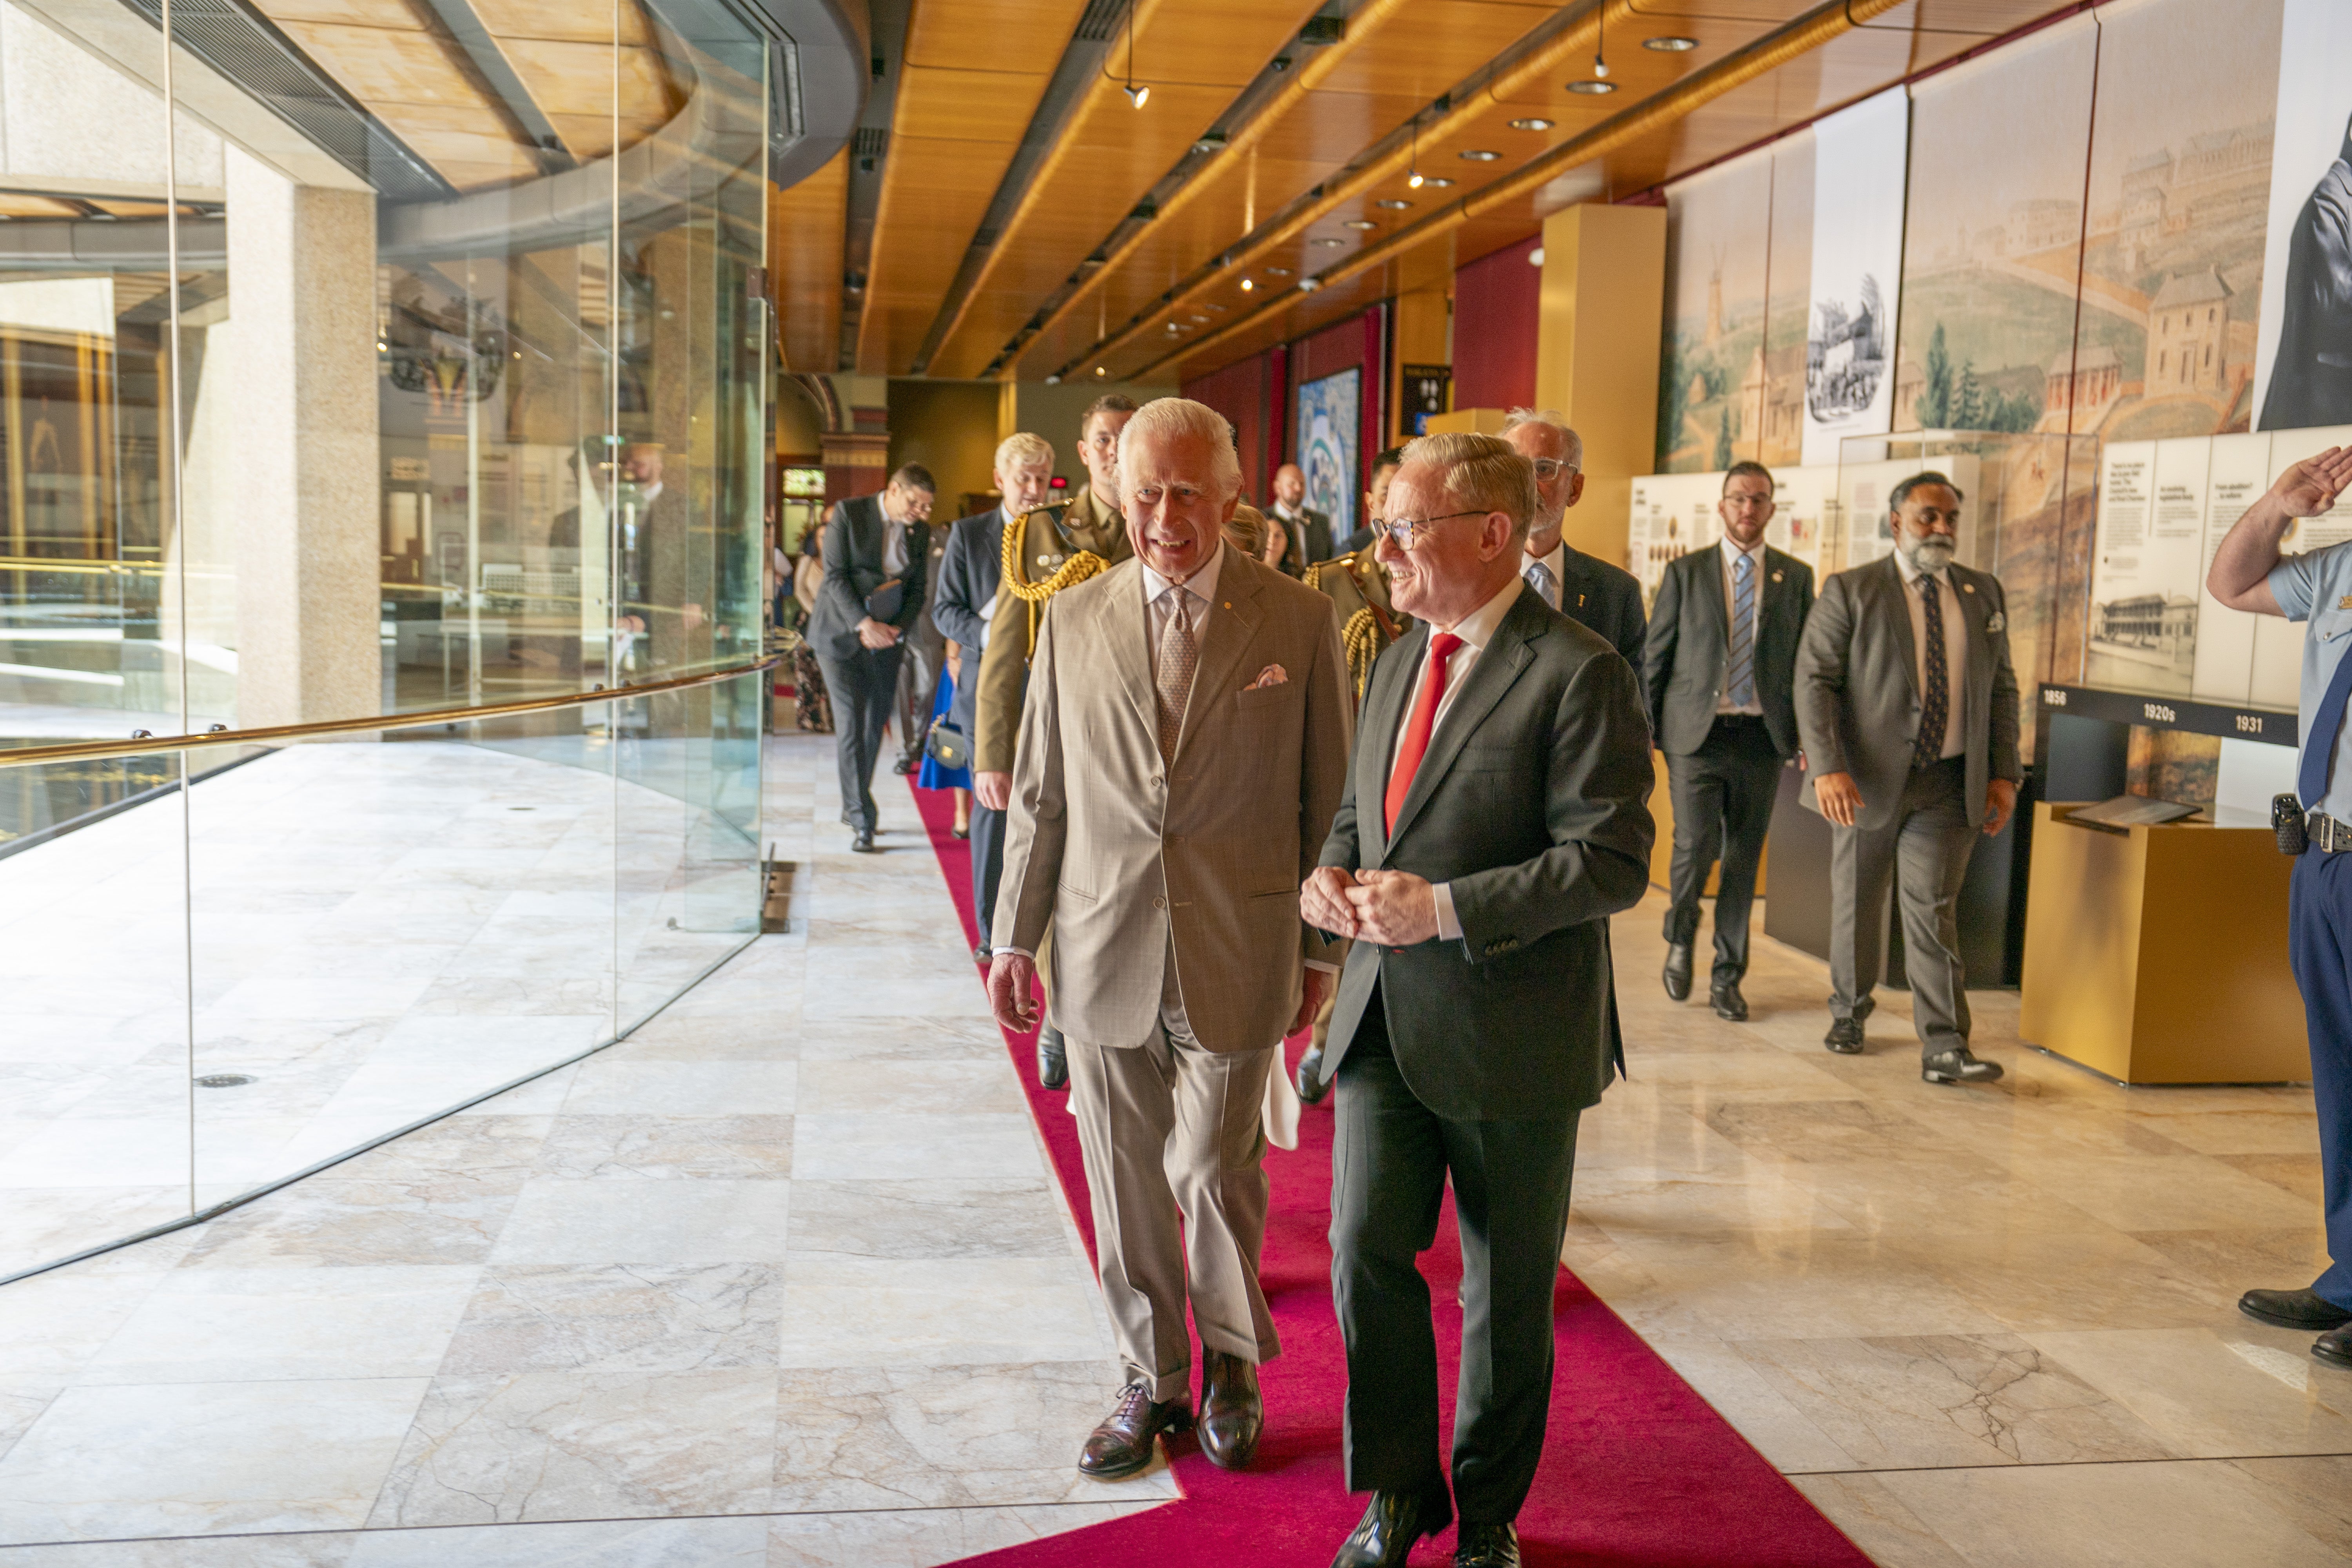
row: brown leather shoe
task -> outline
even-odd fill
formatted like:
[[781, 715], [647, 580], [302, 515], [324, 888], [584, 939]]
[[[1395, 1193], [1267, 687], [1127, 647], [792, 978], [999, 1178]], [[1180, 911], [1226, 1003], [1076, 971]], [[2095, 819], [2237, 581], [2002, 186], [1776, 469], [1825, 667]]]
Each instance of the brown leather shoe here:
[[1182, 1432], [1193, 1425], [1189, 1401], [1182, 1399], [1153, 1403], [1141, 1384], [1130, 1384], [1121, 1390], [1114, 1412], [1091, 1433], [1083, 1448], [1077, 1467], [1082, 1474], [1099, 1479], [1118, 1479], [1146, 1469], [1154, 1456], [1156, 1436], [1162, 1431]]
[[1263, 1426], [1263, 1406], [1255, 1364], [1233, 1354], [1204, 1350], [1202, 1408], [1196, 1434], [1203, 1453], [1220, 1468], [1235, 1471], [1246, 1466], [1257, 1444]]

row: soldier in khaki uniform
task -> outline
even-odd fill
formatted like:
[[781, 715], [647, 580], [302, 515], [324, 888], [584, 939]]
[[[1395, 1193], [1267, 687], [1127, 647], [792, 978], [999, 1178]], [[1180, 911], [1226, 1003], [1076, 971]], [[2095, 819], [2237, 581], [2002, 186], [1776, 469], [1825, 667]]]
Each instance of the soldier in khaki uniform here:
[[[1373, 556], [1374, 520], [1384, 516], [1389, 484], [1402, 462], [1402, 448], [1391, 448], [1375, 457], [1370, 488], [1364, 497], [1364, 526], [1347, 540], [1344, 552], [1305, 567], [1301, 580], [1332, 598], [1348, 664], [1351, 697], [1360, 703], [1369, 684], [1372, 666], [1381, 652], [1413, 626], [1412, 619], [1392, 608], [1388, 574]], [[1328, 1089], [1319, 1069], [1331, 1019], [1333, 997], [1327, 997], [1314, 1022], [1312, 1041], [1297, 1071], [1296, 1085], [1303, 1101], [1318, 1102]]]
[[[980, 661], [973, 747], [975, 811], [1003, 813], [1009, 807], [1016, 739], [1021, 727], [1028, 669], [1046, 602], [1055, 593], [1125, 560], [1133, 553], [1118, 504], [1117, 442], [1137, 404], [1121, 395], [1108, 394], [1096, 399], [1082, 415], [1079, 451], [1090, 481], [1072, 500], [1030, 510], [1004, 532], [1003, 570], [985, 651]], [[1049, 1016], [1039, 1030], [1038, 1069], [1042, 1086], [1057, 1089], [1067, 1083], [1064, 1038]], [[994, 912], [980, 911], [984, 936]], [[1041, 952], [1036, 971], [1042, 975], [1051, 969]]]

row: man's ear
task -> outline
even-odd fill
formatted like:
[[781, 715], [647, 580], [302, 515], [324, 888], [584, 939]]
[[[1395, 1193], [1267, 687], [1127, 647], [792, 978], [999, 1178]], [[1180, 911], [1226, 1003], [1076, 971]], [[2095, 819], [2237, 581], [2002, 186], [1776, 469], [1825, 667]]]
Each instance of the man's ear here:
[[1570, 485], [1564, 503], [1564, 509], [1578, 505], [1584, 489], [1587, 476], [1580, 469], [1571, 476]]
[[1493, 510], [1483, 520], [1480, 544], [1480, 557], [1482, 561], [1491, 561], [1505, 552], [1518, 547], [1516, 521], [1507, 513]]

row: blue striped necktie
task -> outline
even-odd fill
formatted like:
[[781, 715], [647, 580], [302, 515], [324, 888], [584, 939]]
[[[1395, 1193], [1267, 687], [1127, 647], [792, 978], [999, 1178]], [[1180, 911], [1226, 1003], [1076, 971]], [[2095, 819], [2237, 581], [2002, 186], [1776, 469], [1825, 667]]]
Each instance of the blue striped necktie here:
[[1733, 709], [1745, 709], [1756, 702], [1753, 661], [1753, 627], [1755, 595], [1752, 558], [1744, 551], [1734, 556], [1734, 579], [1728, 663], [1727, 700]]
[[2305, 812], [2315, 811], [2326, 792], [2348, 697], [2352, 692], [2352, 650], [2339, 658], [2315, 712], [2311, 715], [2302, 737], [2302, 753], [2298, 773], [2297, 795]]

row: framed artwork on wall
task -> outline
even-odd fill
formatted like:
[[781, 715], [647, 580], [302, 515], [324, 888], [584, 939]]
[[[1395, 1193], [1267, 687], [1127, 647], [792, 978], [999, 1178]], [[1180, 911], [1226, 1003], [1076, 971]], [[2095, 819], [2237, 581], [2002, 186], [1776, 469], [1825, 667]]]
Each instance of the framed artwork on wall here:
[[1344, 539], [1357, 529], [1360, 390], [1360, 369], [1352, 368], [1301, 384], [1296, 390], [1296, 458], [1305, 479], [1304, 505], [1329, 517], [1333, 540]]

